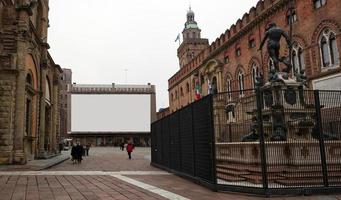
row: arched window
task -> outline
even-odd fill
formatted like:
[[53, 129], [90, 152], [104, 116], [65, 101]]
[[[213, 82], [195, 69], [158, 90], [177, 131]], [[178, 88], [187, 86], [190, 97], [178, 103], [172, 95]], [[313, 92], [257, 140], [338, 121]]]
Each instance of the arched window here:
[[45, 85], [45, 99], [47, 102], [48, 103], [52, 102], [51, 101], [51, 99], [50, 86], [48, 78], [46, 78]]
[[322, 33], [319, 40], [320, 50], [321, 59], [322, 63], [322, 67], [327, 68], [325, 67], [330, 67], [337, 66], [340, 64], [339, 55], [335, 33], [333, 32], [329, 29], [325, 29]]
[[239, 71], [238, 76], [239, 93], [239, 95], [241, 98], [244, 94], [244, 75], [242, 71]]
[[232, 93], [231, 95], [232, 90], [232, 86], [231, 77], [229, 76], [227, 76], [226, 84], [226, 88], [228, 99], [229, 100], [231, 101], [232, 97]]
[[249, 48], [253, 48], [257, 46], [256, 45], [255, 39], [253, 35], [250, 35], [249, 38], [248, 44]]
[[237, 57], [241, 56], [241, 48], [239, 46], [236, 50], [236, 55]]
[[189, 83], [187, 83], [186, 86], [186, 93], [188, 93], [190, 89]]
[[287, 13], [286, 17], [286, 21], [288, 25], [289, 25], [297, 21], [297, 17], [296, 10], [290, 11], [290, 9]]
[[183, 96], [184, 95], [182, 86], [180, 89], [180, 95]]
[[194, 32], [192, 32], [192, 38], [196, 38], [196, 33]]
[[32, 82], [33, 84], [32, 80], [32, 76], [29, 72], [26, 77], [26, 82], [27, 84], [32, 86], [33, 85]]
[[316, 9], [317, 9], [321, 7], [326, 4], [326, 0], [313, 0], [315, 10]]
[[259, 76], [259, 69], [256, 63], [253, 63], [252, 66], [252, 87], [255, 88], [255, 84], [258, 76]]
[[171, 101], [174, 101], [174, 96], [172, 92], [171, 95]]
[[300, 71], [305, 69], [305, 65], [303, 52], [303, 48], [299, 44], [295, 42], [293, 45], [292, 52], [292, 60], [293, 72], [296, 74], [302, 72]]
[[334, 65], [338, 65], [340, 64], [339, 61], [339, 54], [337, 46], [336, 38], [334, 33], [331, 33], [330, 37], [329, 38], [329, 44], [331, 52], [331, 60]]
[[178, 93], [176, 89], [175, 94], [175, 98], [178, 99]]

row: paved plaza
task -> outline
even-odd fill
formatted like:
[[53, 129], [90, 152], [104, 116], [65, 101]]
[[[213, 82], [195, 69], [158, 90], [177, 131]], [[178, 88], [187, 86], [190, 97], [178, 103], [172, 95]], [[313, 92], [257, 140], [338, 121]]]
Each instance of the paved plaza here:
[[[149, 148], [137, 148], [133, 153], [133, 159], [129, 160], [125, 151], [121, 151], [117, 148], [91, 148], [89, 157], [85, 157], [81, 164], [74, 164], [69, 160], [47, 169], [38, 171], [31, 171], [23, 170], [13, 171], [6, 170], [0, 171], [0, 200], [15, 199], [15, 200], [24, 199], [33, 200], [40, 199], [44, 200], [55, 199], [61, 200], [80, 199], [92, 200], [101, 199], [170, 199], [219, 200], [225, 199], [240, 200], [257, 200], [266, 198], [237, 194], [212, 192], [212, 191], [177, 176], [150, 166], [150, 152]], [[337, 196], [331, 196], [278, 197], [270, 199], [291, 200], [341, 200], [341, 195]]]

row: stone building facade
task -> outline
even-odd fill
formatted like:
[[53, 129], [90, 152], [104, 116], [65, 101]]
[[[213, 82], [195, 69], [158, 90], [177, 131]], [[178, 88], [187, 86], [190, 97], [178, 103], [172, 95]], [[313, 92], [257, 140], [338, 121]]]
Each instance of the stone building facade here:
[[[72, 84], [71, 94], [82, 94], [101, 95], [105, 94], [108, 95], [112, 94], [121, 95], [150, 95], [150, 121], [151, 123], [157, 120], [156, 109], [156, 100], [155, 85], [148, 84], [146, 85], [124, 85], [110, 84], [106, 85], [86, 84]], [[100, 131], [78, 132], [71, 131], [70, 135], [74, 142], [79, 142], [82, 144], [87, 144], [89, 143], [94, 146], [116, 146], [124, 142], [133, 141], [134, 144], [138, 146], [150, 146], [150, 132], [135, 131], [133, 132], [121, 132], [117, 131], [107, 132]]]
[[14, 163], [23, 164], [32, 159], [37, 158], [46, 158], [58, 153], [57, 142], [59, 135], [59, 75], [61, 72], [61, 68], [55, 64], [52, 58], [48, 52], [49, 46], [47, 42], [48, 16], [48, 0], [28, 1], [30, 0], [0, 0], [0, 164], [10, 164]]
[[[289, 0], [261, 0], [234, 24], [209, 45], [205, 40], [200, 38], [200, 30], [194, 20], [194, 13], [190, 10], [187, 15], [187, 20], [183, 33], [183, 42], [178, 49], [178, 53], [180, 69], [168, 80], [169, 86], [169, 92], [170, 112], [173, 112], [190, 103], [200, 96], [205, 96], [211, 91], [219, 92], [236, 91], [253, 88], [255, 78], [259, 73], [263, 74], [266, 82], [272, 62], [265, 50], [257, 51], [261, 40], [269, 23], [274, 22], [288, 33], [291, 22], [293, 26], [293, 44], [292, 55], [294, 68], [298, 71], [304, 70], [311, 89], [336, 89], [341, 90], [341, 69], [340, 64], [341, 34], [341, 15], [339, 11], [341, 6], [341, 0], [314, 0], [294, 1], [294, 11], [289, 13]], [[287, 57], [290, 53], [284, 41], [282, 41], [281, 55]], [[240, 92], [239, 96], [243, 98], [244, 92]], [[197, 39], [192, 37], [199, 37], [200, 42], [196, 42]], [[187, 33], [193, 31], [193, 35]], [[292, 72], [291, 77], [295, 76]]]
[[62, 140], [69, 137], [69, 135], [71, 132], [71, 98], [72, 78], [72, 70], [70, 69], [63, 68], [63, 72], [60, 76], [61, 87], [60, 94], [60, 139]]

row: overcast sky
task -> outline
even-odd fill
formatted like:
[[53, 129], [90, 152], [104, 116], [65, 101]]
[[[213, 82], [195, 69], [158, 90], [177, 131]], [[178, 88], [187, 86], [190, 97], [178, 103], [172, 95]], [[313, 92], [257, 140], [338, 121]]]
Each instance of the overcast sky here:
[[[175, 40], [177, 35], [182, 32], [186, 18], [186, 14], [190, 4], [195, 14], [195, 19], [202, 31], [202, 38], [208, 38], [211, 43], [247, 12], [252, 6], [256, 6], [257, 0], [213, 0], [207, 1], [197, 0], [77, 0], [50, 0], [50, 11], [49, 16], [50, 24], [48, 41], [51, 47], [50, 51], [55, 62], [65, 68], [71, 68], [73, 72], [73, 82], [93, 84], [109, 84], [113, 83], [122, 84], [144, 84], [151, 83], [157, 86], [157, 108], [168, 106], [168, 80], [179, 68], [177, 55], [176, 51], [179, 45]], [[127, 69], [127, 80], [125, 74], [125, 69]]]

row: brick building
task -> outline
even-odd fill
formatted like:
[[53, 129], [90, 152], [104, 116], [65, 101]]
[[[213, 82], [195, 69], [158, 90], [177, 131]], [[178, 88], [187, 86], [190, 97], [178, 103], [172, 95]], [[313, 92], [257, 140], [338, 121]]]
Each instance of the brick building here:
[[70, 69], [63, 68], [63, 72], [60, 76], [61, 87], [60, 94], [60, 139], [62, 140], [68, 137], [71, 132], [71, 97], [72, 77], [72, 70]]
[[[200, 38], [200, 30], [194, 19], [194, 11], [188, 10], [187, 19], [183, 33], [183, 42], [178, 49], [178, 53], [180, 69], [168, 80], [169, 86], [169, 92], [170, 112], [173, 112], [194, 101], [198, 92], [202, 96], [208, 95], [209, 87], [217, 92], [235, 91], [253, 88], [255, 77], [261, 72], [264, 76], [264, 80], [268, 79], [268, 70], [272, 63], [264, 47], [263, 51], [257, 51], [266, 28], [269, 23], [273, 22], [289, 33], [289, 23], [293, 22], [293, 45], [292, 54], [294, 70], [304, 70], [309, 82], [310, 88], [317, 89], [341, 89], [340, 47], [341, 15], [339, 11], [341, 6], [341, 0], [305, 0], [295, 1], [294, 11], [289, 13], [289, 0], [260, 0], [255, 7], [251, 8], [249, 12], [244, 14], [239, 20], [217, 38], [214, 42], [209, 45], [207, 40]], [[281, 55], [289, 56], [289, 51], [286, 47], [284, 39], [282, 43]], [[239, 96], [245, 95], [241, 91]]]
[[58, 152], [57, 141], [59, 137], [59, 103], [59, 75], [61, 72], [61, 68], [55, 64], [48, 51], [49, 46], [47, 42], [48, 16], [48, 0], [28, 1], [30, 0], [0, 0], [0, 164], [6, 164], [17, 163], [22, 164], [34, 158], [46, 158], [54, 155]]

